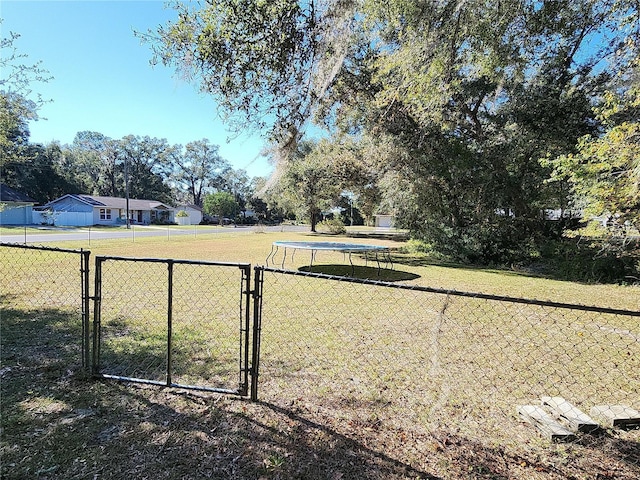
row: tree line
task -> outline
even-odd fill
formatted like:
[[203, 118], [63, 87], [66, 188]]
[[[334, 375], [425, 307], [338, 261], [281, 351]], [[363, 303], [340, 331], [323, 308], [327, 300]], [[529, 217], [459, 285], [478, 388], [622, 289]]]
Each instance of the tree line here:
[[[21, 145], [18, 155], [3, 159], [2, 165], [3, 183], [27, 194], [42, 204], [69, 193], [157, 200], [172, 205], [181, 203], [205, 206], [207, 196], [231, 197], [233, 204], [224, 210], [227, 215], [254, 208], [251, 202], [257, 179], [251, 179], [244, 170], [236, 170], [219, 154], [217, 146], [204, 139], [188, 143], [184, 146], [169, 144], [166, 139], [129, 135], [119, 139], [112, 139], [98, 132], [85, 131], [77, 133], [71, 146], [53, 142], [46, 145], [28, 143], [27, 139], [10, 139], [14, 145]], [[28, 134], [24, 129], [22, 135]]]

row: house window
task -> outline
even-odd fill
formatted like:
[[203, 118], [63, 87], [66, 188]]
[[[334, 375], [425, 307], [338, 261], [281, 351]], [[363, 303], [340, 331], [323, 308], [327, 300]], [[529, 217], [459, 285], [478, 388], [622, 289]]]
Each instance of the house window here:
[[111, 218], [111, 209], [100, 209], [100, 220], [110, 220]]

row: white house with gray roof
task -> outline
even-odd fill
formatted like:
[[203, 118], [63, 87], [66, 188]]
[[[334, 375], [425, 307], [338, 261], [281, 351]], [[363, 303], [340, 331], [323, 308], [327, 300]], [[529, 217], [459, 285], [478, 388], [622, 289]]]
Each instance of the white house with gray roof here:
[[[52, 222], [56, 225], [75, 226], [108, 225], [121, 225], [126, 224], [127, 203], [125, 198], [75, 194], [67, 194], [33, 210], [34, 223], [40, 224]], [[129, 220], [133, 224], [170, 223], [175, 222], [175, 208], [158, 201], [150, 200], [129, 199]]]

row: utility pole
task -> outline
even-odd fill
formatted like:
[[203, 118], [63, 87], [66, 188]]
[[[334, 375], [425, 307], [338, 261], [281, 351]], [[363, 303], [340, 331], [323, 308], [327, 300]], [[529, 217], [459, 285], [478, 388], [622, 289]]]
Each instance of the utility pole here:
[[128, 163], [127, 159], [128, 155], [125, 154], [124, 162], [125, 170], [125, 187], [126, 209], [126, 228], [130, 230], [130, 221], [129, 200], [129, 196]]
[[350, 198], [350, 226], [353, 226], [353, 195], [350, 195], [349, 200]]
[[353, 226], [353, 204], [356, 196], [355, 196], [354, 192], [348, 190], [343, 192], [343, 195], [347, 197], [349, 199], [350, 213], [350, 226]]

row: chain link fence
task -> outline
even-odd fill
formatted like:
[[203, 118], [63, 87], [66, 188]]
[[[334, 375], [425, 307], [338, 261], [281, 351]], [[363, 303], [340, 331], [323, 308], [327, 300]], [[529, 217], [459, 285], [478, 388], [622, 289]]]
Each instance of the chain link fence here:
[[[392, 454], [395, 460], [423, 471], [449, 471], [454, 478], [497, 478], [482, 473], [502, 471], [505, 478], [605, 478], [634, 479], [640, 477], [640, 433], [636, 411], [640, 409], [640, 312], [499, 297], [258, 267], [252, 291], [249, 265], [155, 259], [96, 257], [93, 358], [89, 358], [89, 252], [1, 244], [0, 249], [0, 295], [2, 306], [2, 364], [0, 374], [4, 386], [23, 371], [63, 373], [75, 365], [93, 365], [94, 372], [105, 377], [247, 395], [250, 374], [252, 397], [285, 413], [364, 445]], [[559, 417], [570, 432], [563, 436], [548, 425]], [[603, 426], [596, 434], [576, 408]], [[571, 441], [550, 449], [548, 439]], [[459, 465], [474, 465], [475, 471], [458, 471]]]
[[94, 373], [102, 376], [163, 385], [178, 386], [246, 395], [248, 387], [249, 298], [250, 266], [246, 264], [230, 264], [207, 262], [107, 257], [96, 257], [96, 305], [94, 323]]
[[[428, 455], [446, 447], [447, 438], [470, 439], [484, 444], [510, 446], [518, 450], [542, 437], [585, 442], [583, 434], [564, 437], [550, 432], [546, 423], [563, 410], [566, 417], [579, 415], [570, 406], [592, 416], [600, 406], [598, 422], [606, 428], [622, 406], [640, 408], [640, 312], [593, 308], [372, 282], [264, 268], [257, 275], [263, 276], [259, 388], [260, 400], [280, 406], [299, 408], [346, 435], [369, 436], [371, 441], [395, 446], [409, 464], [416, 463], [415, 455]], [[640, 474], [640, 430], [618, 431], [629, 444], [629, 452], [606, 457], [620, 468], [632, 468], [633, 475]], [[517, 415], [524, 405], [533, 407], [551, 417], [542, 421]], [[557, 403], [554, 410], [542, 402]]]
[[14, 368], [27, 370], [31, 367], [48, 368], [72, 369], [76, 366], [89, 366], [89, 331], [88, 327], [89, 309], [89, 251], [83, 251], [9, 244], [0, 244], [0, 305], [3, 372], [9, 372]]

